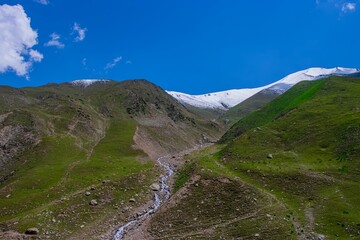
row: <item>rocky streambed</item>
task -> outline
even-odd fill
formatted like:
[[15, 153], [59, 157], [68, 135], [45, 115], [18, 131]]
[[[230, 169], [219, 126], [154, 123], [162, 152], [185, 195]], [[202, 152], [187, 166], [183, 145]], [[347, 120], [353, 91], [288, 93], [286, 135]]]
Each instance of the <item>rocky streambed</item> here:
[[119, 240], [123, 239], [123, 237], [127, 230], [141, 221], [143, 221], [152, 214], [156, 212], [165, 201], [168, 200], [171, 194], [170, 189], [170, 187], [168, 183], [169, 178], [174, 174], [174, 170], [173, 169], [169, 163], [164, 162], [164, 159], [168, 157], [169, 156], [165, 156], [157, 159], [158, 164], [164, 169], [165, 173], [161, 176], [159, 180], [160, 186], [159, 191], [155, 191], [154, 194], [153, 199], [152, 206], [146, 210], [141, 214], [137, 216], [137, 218], [130, 221], [119, 227], [115, 234], [113, 238], [113, 240]]

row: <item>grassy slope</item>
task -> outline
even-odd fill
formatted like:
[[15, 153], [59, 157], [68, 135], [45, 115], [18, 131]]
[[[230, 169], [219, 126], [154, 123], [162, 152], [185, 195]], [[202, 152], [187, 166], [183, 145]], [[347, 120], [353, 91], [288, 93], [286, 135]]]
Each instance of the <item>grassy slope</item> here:
[[223, 143], [227, 141], [236, 137], [245, 132], [249, 129], [256, 127], [261, 126], [280, 117], [289, 111], [302, 103], [312, 97], [313, 94], [324, 84], [324, 80], [320, 80], [318, 81], [308, 82], [303, 82], [297, 85], [297, 87], [291, 89], [285, 94], [280, 96], [270, 103], [266, 105], [260, 110], [257, 111], [252, 114], [246, 116], [232, 126], [230, 130], [221, 138], [219, 142]]
[[[359, 79], [350, 79], [332, 78], [314, 83], [299, 94], [294, 94], [292, 100], [283, 105], [283, 109], [279, 108], [278, 100], [274, 106], [270, 103], [265, 110], [269, 115], [256, 114], [265, 117], [261, 119], [261, 129], [255, 129], [248, 131], [225, 148], [222, 153], [225, 158], [226, 166], [240, 176], [264, 189], [272, 191], [295, 212], [304, 225], [309, 225], [310, 220], [306, 213], [312, 210], [315, 220], [314, 230], [333, 238], [347, 239], [360, 233], [359, 196], [350, 195], [350, 192], [360, 192], [360, 186], [360, 151], [359, 144], [360, 122], [359, 108], [360, 100], [358, 96], [360, 92], [360, 84]], [[274, 154], [274, 159], [265, 159], [268, 153]], [[256, 122], [252, 127], [259, 126]], [[276, 112], [281, 114], [270, 114]]]
[[[360, 234], [360, 196], [356, 193], [360, 191], [360, 116], [359, 112], [360, 100], [360, 83], [359, 79], [333, 77], [329, 79], [312, 82], [305, 82], [301, 83], [260, 110], [244, 118], [232, 128], [230, 134], [225, 135], [224, 139], [229, 144], [217, 146], [214, 154], [204, 153], [196, 158], [193, 165], [189, 165], [180, 172], [176, 185], [180, 188], [190, 176], [198, 174], [205, 178], [213, 179], [217, 176], [222, 176], [251, 187], [252, 191], [258, 191], [258, 197], [271, 196], [274, 201], [278, 203], [269, 209], [270, 213], [280, 207], [278, 213], [282, 217], [274, 220], [278, 225], [284, 224], [282, 219], [295, 226], [276, 229], [271, 225], [261, 220], [261, 214], [253, 218], [262, 239], [269, 239], [274, 233], [278, 234], [277, 239], [288, 239], [290, 233], [293, 238], [310, 237], [315, 238], [317, 234], [323, 234], [329, 239], [357, 239]], [[221, 228], [227, 237], [232, 236], [228, 225]], [[229, 214], [222, 215], [219, 211], [216, 216], [220, 219], [228, 218]], [[249, 237], [248, 233], [239, 231], [237, 237]], [[184, 199], [185, 203], [191, 201], [194, 197], [190, 196]], [[214, 199], [208, 208], [218, 206]], [[269, 153], [273, 154], [273, 159], [266, 158]], [[242, 135], [234, 140], [233, 138], [237, 133]], [[218, 186], [219, 189], [225, 190], [224, 186]], [[200, 240], [205, 235], [197, 235]], [[264, 230], [264, 224], [270, 229]], [[241, 224], [236, 227], [241, 229]], [[194, 213], [197, 208], [193, 207]]]
[[[101, 113], [96, 99], [100, 99], [104, 92], [95, 91], [89, 94], [68, 85], [56, 85], [21, 90], [22, 95], [15, 89], [5, 88], [6, 92], [1, 93], [8, 97], [2, 103], [4, 112], [13, 111], [3, 122], [3, 126], [22, 126], [37, 134], [41, 143], [35, 147], [24, 148], [23, 151], [9, 167], [16, 170], [14, 174], [1, 185], [0, 222], [4, 229], [10, 229], [22, 232], [29, 227], [38, 227], [43, 235], [48, 235], [53, 239], [64, 239], [81, 231], [80, 225], [88, 226], [94, 223], [93, 219], [104, 220], [111, 218], [119, 212], [126, 208], [129, 198], [134, 197], [141, 203], [141, 199], [145, 199], [149, 192], [148, 187], [155, 179], [156, 171], [142, 152], [133, 150], [133, 137], [136, 127], [136, 122], [127, 116], [121, 103], [123, 99], [121, 95], [110, 103], [117, 107], [112, 108], [112, 117]], [[96, 199], [100, 205], [91, 208], [88, 202], [92, 199]], [[90, 190], [91, 186], [96, 186], [89, 197], [84, 196], [85, 191]], [[119, 217], [115, 225], [123, 221], [127, 213]]]
[[[0, 204], [1, 213], [0, 222], [18, 222], [14, 228], [22, 233], [28, 227], [36, 226], [41, 229], [42, 233], [48, 232], [52, 239], [69, 237], [72, 233], [80, 230], [80, 225], [91, 224], [93, 218], [100, 219], [105, 215], [115, 214], [120, 210], [114, 209], [117, 205], [121, 206], [137, 194], [145, 190], [141, 196], [145, 197], [146, 187], [153, 181], [154, 176], [146, 171], [152, 168], [152, 162], [143, 163], [138, 161], [137, 157], [142, 154], [131, 149], [132, 139], [135, 129], [135, 122], [115, 121], [110, 124], [105, 136], [93, 150], [89, 158], [83, 149], [76, 146], [74, 138], [65, 136], [49, 137], [44, 138], [41, 144], [24, 155], [28, 160], [20, 169], [1, 189], [0, 193], [3, 199]], [[88, 202], [92, 199], [96, 199], [100, 204], [96, 207], [90, 207]], [[84, 194], [91, 186], [95, 186], [95, 190], [91, 192], [91, 196], [87, 198]], [[129, 177], [134, 179], [129, 182]]]
[[187, 158], [188, 162], [177, 175], [175, 186], [176, 194], [174, 195], [170, 204], [152, 219], [149, 230], [154, 238], [175, 239], [272, 239], [295, 239], [291, 224], [284, 216], [291, 213], [286, 208], [275, 200], [273, 196], [266, 194], [240, 179], [224, 166], [217, 161], [219, 156], [218, 152], [224, 146], [212, 146], [193, 154]]
[[[40, 144], [34, 147], [29, 143], [24, 145], [11, 163], [3, 170], [7, 174], [15, 170], [0, 186], [0, 224], [2, 228], [22, 232], [29, 227], [39, 227], [41, 236], [56, 239], [80, 238], [97, 239], [96, 233], [103, 233], [112, 230], [125, 221], [128, 216], [133, 214], [133, 208], [142, 204], [152, 196], [148, 186], [157, 179], [158, 170], [143, 152], [133, 150], [133, 137], [137, 127], [153, 130], [159, 129], [170, 132], [169, 136], [155, 135], [149, 141], [161, 141], [174, 143], [174, 152], [201, 139], [201, 135], [207, 131], [219, 134], [215, 126], [203, 119], [197, 119], [160, 88], [146, 81], [138, 81], [110, 82], [106, 84], [93, 85], [85, 89], [66, 84], [51, 84], [36, 88], [15, 89], [6, 87], [0, 88], [0, 115], [10, 113], [0, 125], [0, 130], [6, 126], [21, 126], [27, 131], [35, 135]], [[153, 118], [160, 119], [161, 126], [152, 127]], [[90, 199], [96, 199], [99, 204], [94, 207], [89, 206]], [[136, 203], [129, 203], [129, 198], [136, 198]], [[85, 191], [90, 191], [91, 195], [86, 198]], [[185, 136], [178, 134], [180, 129]], [[26, 143], [28, 139], [19, 139]], [[94, 186], [96, 190], [89, 190]]]

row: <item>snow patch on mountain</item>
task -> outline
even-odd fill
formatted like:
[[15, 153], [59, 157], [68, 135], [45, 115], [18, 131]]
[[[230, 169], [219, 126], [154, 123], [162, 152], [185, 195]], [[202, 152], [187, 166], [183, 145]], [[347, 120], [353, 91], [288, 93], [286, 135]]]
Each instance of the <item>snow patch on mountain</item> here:
[[237, 89], [219, 92], [210, 93], [206, 94], [198, 95], [191, 95], [179, 92], [171, 91], [167, 91], [167, 93], [174, 97], [179, 101], [196, 107], [202, 108], [227, 109], [232, 107], [245, 100], [260, 91], [264, 89], [264, 86], [259, 88], [247, 89]]
[[311, 68], [293, 73], [275, 82], [265, 86], [256, 88], [238, 89], [199, 95], [192, 95], [184, 93], [171, 91], [166, 92], [175, 98], [179, 101], [179, 102], [201, 108], [209, 108], [226, 110], [242, 102], [252, 96], [261, 91], [270, 91], [280, 95], [299, 82], [306, 80], [311, 81], [320, 79], [331, 76], [343, 76], [360, 73], [360, 69], [336, 67], [331, 69], [321, 68]]
[[336, 75], [337, 76], [343, 76], [353, 74], [359, 72], [360, 72], [360, 69], [336, 67], [336, 68], [327, 69], [325, 68], [311, 68], [304, 70], [291, 74], [276, 82], [274, 83], [283, 83], [291, 85], [294, 85], [301, 81], [306, 80], [316, 80], [327, 77]]
[[69, 83], [73, 84], [72, 85], [81, 87], [85, 88], [95, 83], [105, 83], [109, 81], [110, 80], [100, 79], [83, 79], [79, 80], [75, 80]]

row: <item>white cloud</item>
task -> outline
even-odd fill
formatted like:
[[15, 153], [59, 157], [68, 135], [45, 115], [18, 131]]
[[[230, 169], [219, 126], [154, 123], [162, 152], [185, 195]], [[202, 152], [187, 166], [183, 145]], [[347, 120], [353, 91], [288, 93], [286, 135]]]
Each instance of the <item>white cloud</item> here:
[[30, 19], [20, 4], [12, 6], [5, 4], [0, 6], [0, 52], [0, 74], [10, 70], [14, 71], [19, 76], [24, 76], [28, 78], [28, 74], [34, 62], [39, 62], [43, 59], [43, 55], [39, 52], [33, 49], [34, 46], [38, 44], [38, 35], [36, 31], [31, 28]]
[[344, 3], [342, 6], [341, 11], [345, 13], [347, 12], [351, 12], [356, 10], [356, 3], [346, 2], [348, 3]]
[[126, 64], [132, 64], [132, 61], [128, 60], [127, 59]]
[[43, 55], [39, 52], [36, 50], [30, 49], [29, 53], [30, 57], [30, 59], [34, 61], [35, 62], [39, 62], [43, 59]]
[[50, 40], [43, 45], [48, 47], [53, 46], [59, 48], [64, 48], [65, 46], [60, 40], [60, 35], [54, 32], [55, 33], [50, 34]]
[[87, 64], [87, 58], [83, 58], [82, 61], [83, 66], [86, 66]]
[[122, 60], [122, 56], [118, 57], [115, 58], [115, 60], [114, 58], [112, 62], [108, 63], [107, 64], [104, 69], [106, 70], [109, 69], [114, 68], [117, 64], [119, 62]]
[[35, 2], [45, 5], [47, 5], [51, 2], [48, 0], [35, 0]]
[[79, 24], [75, 22], [73, 26], [73, 33], [75, 33], [78, 35], [75, 37], [75, 41], [78, 42], [83, 41], [85, 39], [86, 35], [87, 28], [81, 28]]
[[345, 13], [352, 12], [356, 11], [357, 4], [358, 2], [359, 4], [360, 0], [358, 0], [350, 2], [345, 0], [315, 0], [316, 5], [321, 7], [328, 8], [334, 8], [341, 12], [341, 13]]

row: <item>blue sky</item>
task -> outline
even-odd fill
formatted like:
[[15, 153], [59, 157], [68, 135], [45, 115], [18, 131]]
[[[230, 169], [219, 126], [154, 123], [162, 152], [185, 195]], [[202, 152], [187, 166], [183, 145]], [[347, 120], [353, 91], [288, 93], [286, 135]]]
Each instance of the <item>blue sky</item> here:
[[[36, 42], [26, 42], [27, 47], [21, 48], [21, 42], [16, 44], [10, 42], [8, 46], [17, 46], [17, 51], [25, 49], [24, 61], [20, 63], [9, 62], [0, 55], [0, 84], [14, 86], [37, 86], [52, 82], [62, 82], [85, 78], [102, 78], [120, 80], [144, 78], [166, 89], [195, 94], [238, 88], [261, 86], [279, 79], [290, 73], [311, 67], [360, 67], [360, 33], [359, 29], [360, 17], [360, 1], [314, 0], [261, 0], [257, 1], [221, 0], [95, 0], [7, 0], [0, 3], [2, 7], [6, 4], [10, 6], [21, 5], [27, 17], [31, 18], [31, 29], [37, 32]], [[0, 41], [0, 52], [8, 51], [9, 47]], [[6, 21], [10, 28], [13, 20], [0, 16], [0, 21]], [[3, 16], [11, 8], [3, 8]], [[0, 31], [0, 40], [7, 36], [1, 36], [5, 31]], [[19, 38], [5, 38], [17, 42]]]

